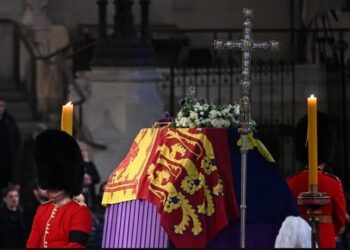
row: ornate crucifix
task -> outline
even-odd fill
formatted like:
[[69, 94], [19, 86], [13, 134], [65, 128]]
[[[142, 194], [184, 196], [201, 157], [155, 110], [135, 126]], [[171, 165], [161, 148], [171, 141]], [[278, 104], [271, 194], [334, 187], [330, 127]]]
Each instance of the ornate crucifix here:
[[240, 112], [240, 126], [238, 130], [241, 136], [242, 145], [240, 150], [241, 152], [241, 202], [240, 206], [241, 216], [241, 236], [240, 240], [241, 248], [245, 248], [245, 243], [246, 199], [246, 183], [247, 155], [248, 151], [247, 144], [247, 136], [251, 131], [251, 107], [250, 103], [251, 81], [251, 54], [254, 49], [267, 49], [278, 50], [278, 41], [269, 41], [255, 42], [252, 38], [252, 26], [253, 10], [244, 8], [243, 12], [245, 20], [244, 19], [243, 39], [236, 41], [232, 41], [214, 40], [214, 49], [240, 49], [242, 52], [242, 74], [241, 85]]

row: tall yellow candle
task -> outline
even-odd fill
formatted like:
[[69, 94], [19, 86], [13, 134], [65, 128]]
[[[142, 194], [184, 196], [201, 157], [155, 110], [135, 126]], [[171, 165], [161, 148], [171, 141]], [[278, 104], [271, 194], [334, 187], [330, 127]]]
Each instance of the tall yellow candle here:
[[312, 95], [307, 99], [308, 105], [308, 132], [307, 130], [308, 136], [308, 152], [309, 174], [309, 185], [316, 186], [318, 185], [318, 157], [317, 152], [318, 154], [317, 145], [317, 98], [313, 95]]
[[73, 135], [73, 104], [70, 102], [65, 105], [62, 106], [61, 126], [61, 130], [71, 135]]

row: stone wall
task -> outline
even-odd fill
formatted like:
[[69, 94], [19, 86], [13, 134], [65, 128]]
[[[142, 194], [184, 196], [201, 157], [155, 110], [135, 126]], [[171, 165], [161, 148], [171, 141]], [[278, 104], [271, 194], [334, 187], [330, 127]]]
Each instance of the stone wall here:
[[23, 0], [1, 0], [0, 3], [0, 19], [9, 19], [17, 21], [19, 21], [22, 13], [23, 4]]

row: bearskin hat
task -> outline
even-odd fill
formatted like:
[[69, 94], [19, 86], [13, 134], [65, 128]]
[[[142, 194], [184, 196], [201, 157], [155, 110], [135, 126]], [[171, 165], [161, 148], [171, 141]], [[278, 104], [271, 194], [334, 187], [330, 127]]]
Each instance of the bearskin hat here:
[[58, 130], [46, 130], [38, 135], [35, 140], [34, 147], [34, 158], [39, 186], [43, 189], [50, 190], [64, 190], [72, 196], [78, 195], [82, 192], [84, 171], [82, 154], [78, 145], [74, 138], [65, 132]]
[[[322, 164], [330, 161], [333, 155], [335, 144], [335, 133], [332, 127], [331, 119], [326, 113], [318, 111], [317, 114], [317, 136], [318, 158], [318, 164]], [[308, 147], [306, 142], [307, 136], [307, 130], [308, 118], [305, 114], [298, 122], [296, 128], [296, 141], [295, 143], [297, 160], [303, 164], [308, 166]]]

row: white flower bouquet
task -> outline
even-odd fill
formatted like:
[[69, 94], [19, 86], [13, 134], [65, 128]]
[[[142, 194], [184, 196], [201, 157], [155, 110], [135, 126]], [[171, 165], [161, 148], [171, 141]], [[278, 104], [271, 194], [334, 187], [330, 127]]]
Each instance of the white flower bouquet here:
[[[174, 126], [178, 128], [239, 128], [239, 117], [240, 109], [238, 104], [219, 105], [209, 104], [204, 101], [199, 101], [188, 101], [183, 103], [182, 107], [175, 118]], [[256, 122], [252, 121], [252, 126], [255, 127], [255, 123]]]

